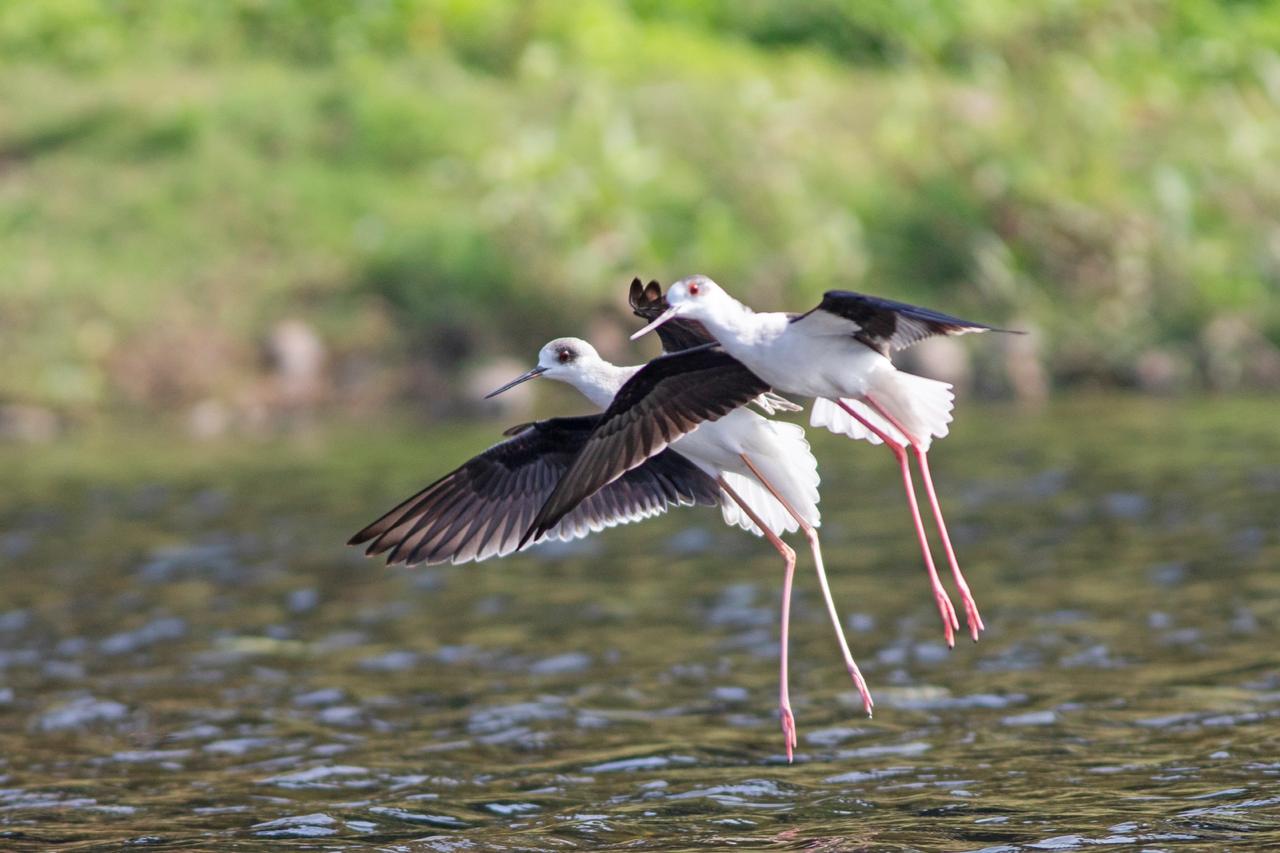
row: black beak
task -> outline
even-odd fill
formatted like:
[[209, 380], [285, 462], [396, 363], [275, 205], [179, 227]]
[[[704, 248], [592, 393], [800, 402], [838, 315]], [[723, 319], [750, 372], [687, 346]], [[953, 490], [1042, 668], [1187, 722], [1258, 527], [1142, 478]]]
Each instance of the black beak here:
[[484, 399], [490, 399], [522, 383], [535, 378], [546, 372], [547, 368], [539, 366], [528, 371], [511, 381], [486, 395]]

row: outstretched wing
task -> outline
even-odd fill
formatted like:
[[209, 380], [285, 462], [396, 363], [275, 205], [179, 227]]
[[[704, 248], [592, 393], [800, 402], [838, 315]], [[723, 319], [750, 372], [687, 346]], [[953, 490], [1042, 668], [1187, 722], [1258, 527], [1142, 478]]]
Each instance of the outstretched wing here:
[[571, 466], [526, 531], [525, 538], [537, 538], [555, 526], [579, 501], [637, 466], [704, 421], [714, 421], [767, 391], [769, 386], [738, 361], [719, 349], [706, 346], [662, 356], [649, 362], [621, 387]]
[[[511, 436], [420, 491], [352, 537], [348, 545], [368, 544], [366, 555], [389, 553], [386, 562], [407, 564], [479, 561], [512, 553], [527, 544], [520, 538], [589, 438], [601, 416], [549, 419], [512, 428], [505, 433]], [[554, 525], [543, 531], [534, 541], [550, 538], [573, 539], [609, 527], [658, 515], [673, 506], [718, 505], [721, 493], [715, 481], [675, 451], [663, 451], [578, 502]]]
[[[701, 323], [677, 317], [666, 322], [655, 330], [661, 341], [664, 352], [672, 353], [716, 342], [714, 338]], [[670, 307], [657, 281], [651, 281], [643, 287], [639, 278], [634, 278], [630, 286], [629, 302], [634, 314], [648, 322], [655, 320]]]
[[821, 324], [826, 334], [848, 334], [887, 357], [894, 351], [903, 350], [933, 335], [954, 335], [990, 331], [1009, 331], [959, 318], [929, 309], [887, 299], [847, 291], [833, 290], [826, 293], [818, 306], [805, 314], [793, 317], [791, 323]]

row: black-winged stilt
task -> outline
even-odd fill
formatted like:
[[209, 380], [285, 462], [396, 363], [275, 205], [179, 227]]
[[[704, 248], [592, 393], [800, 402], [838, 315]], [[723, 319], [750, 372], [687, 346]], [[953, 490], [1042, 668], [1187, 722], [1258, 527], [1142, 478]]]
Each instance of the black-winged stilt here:
[[951, 335], [995, 330], [989, 326], [907, 304], [846, 291], [829, 291], [819, 305], [802, 315], [754, 311], [736, 300], [706, 276], [695, 275], [680, 280], [667, 291], [669, 309], [632, 337], [637, 337], [674, 319], [699, 322], [721, 345], [779, 392], [817, 398], [810, 423], [889, 447], [899, 462], [908, 503], [949, 647], [954, 644], [954, 631], [960, 627], [955, 610], [937, 574], [916, 499], [906, 451], [909, 445], [918, 461], [923, 482], [955, 581], [962, 597], [972, 638], [976, 641], [984, 627], [975, 600], [960, 570], [931, 478], [927, 455], [931, 441], [947, 434], [953, 402], [951, 385], [898, 371], [891, 362], [891, 354], [933, 335]]
[[[687, 457], [716, 480], [729, 498], [721, 504], [726, 522], [765, 536], [783, 557], [785, 566], [781, 625], [780, 714], [789, 761], [797, 741], [788, 688], [789, 609], [795, 562], [795, 552], [781, 540], [781, 534], [801, 529], [810, 544], [822, 591], [847, 670], [859, 691], [868, 715], [873, 707], [872, 697], [849, 649], [828, 585], [818, 535], [818, 476], [815, 462], [800, 426], [771, 421], [743, 407], [664, 440], [648, 421], [660, 420], [664, 395], [675, 409], [688, 404], [662, 384], [679, 382], [679, 373], [670, 373], [671, 354], [643, 366], [619, 367], [604, 360], [588, 342], [573, 338], [560, 338], [549, 343], [540, 350], [538, 366], [497, 391], [542, 375], [571, 385], [605, 411], [596, 432], [548, 502], [548, 507], [571, 506], [597, 485], [602, 470], [616, 476], [617, 448], [640, 447], [639, 457], [661, 444]], [[718, 369], [728, 377], [745, 368], [715, 350], [699, 348], [691, 352], [717, 356]], [[535, 536], [558, 519], [558, 510], [545, 508], [528, 533]], [[652, 312], [653, 306], [639, 301], [633, 287], [632, 302], [638, 313]], [[772, 407], [792, 404], [775, 397], [763, 404]], [[694, 338], [682, 337], [671, 345], [696, 344]], [[660, 377], [648, 376], [660, 362], [664, 369]], [[705, 370], [700, 361], [690, 361], [690, 370]], [[599, 456], [602, 466], [591, 463]]]

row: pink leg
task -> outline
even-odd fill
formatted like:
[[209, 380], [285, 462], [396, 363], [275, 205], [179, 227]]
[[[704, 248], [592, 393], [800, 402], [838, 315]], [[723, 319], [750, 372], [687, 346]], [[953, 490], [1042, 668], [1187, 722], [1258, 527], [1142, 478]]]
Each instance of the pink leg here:
[[938, 575], [925, 532], [909, 468], [908, 458], [904, 447], [838, 398], [833, 401], [883, 441], [899, 462], [908, 504], [925, 563], [936, 604], [944, 624], [944, 637], [949, 647], [954, 647], [954, 630], [958, 629], [959, 622], [952, 603]]
[[779, 702], [780, 718], [788, 761], [792, 763], [794, 749], [798, 742], [794, 716], [789, 698], [789, 676], [788, 663], [789, 649], [789, 621], [796, 556], [794, 551], [773, 532], [744, 500], [720, 477], [718, 481], [720, 486], [738, 505], [763, 533], [766, 538], [782, 555], [785, 565], [781, 610], [780, 671]]
[[912, 448], [917, 458], [925, 488], [938, 529], [942, 539], [946, 555], [966, 611], [966, 619], [973, 642], [978, 642], [980, 631], [985, 629], [975, 600], [959, 566], [949, 535], [932, 480], [926, 452], [910, 435], [895, 418], [876, 401], [867, 396], [866, 402], [912, 442]]
[[760, 482], [796, 520], [805, 534], [810, 545], [820, 586], [828, 612], [838, 640], [847, 671], [859, 692], [868, 718], [872, 715], [874, 703], [864, 678], [851, 653], [829, 588], [817, 532], [769, 482], [746, 454], [740, 454], [743, 461]]

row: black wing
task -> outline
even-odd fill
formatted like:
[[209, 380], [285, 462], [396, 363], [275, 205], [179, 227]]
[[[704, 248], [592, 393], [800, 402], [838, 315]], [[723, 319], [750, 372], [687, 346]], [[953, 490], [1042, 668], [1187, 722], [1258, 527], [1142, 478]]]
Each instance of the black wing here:
[[826, 292], [820, 305], [807, 313], [793, 318], [791, 322], [831, 323], [833, 332], [846, 331], [862, 343], [888, 357], [891, 352], [904, 349], [934, 335], [953, 335], [990, 331], [1008, 331], [902, 302], [846, 291], [835, 290]]
[[[677, 318], [666, 322], [655, 330], [661, 340], [664, 352], [677, 352], [715, 342], [715, 339], [700, 322]], [[634, 314], [647, 321], [653, 321], [670, 307], [657, 280], [643, 287], [639, 278], [634, 278], [630, 287], [630, 304]]]
[[[413, 496], [352, 537], [348, 545], [368, 544], [366, 555], [388, 553], [387, 562], [408, 564], [477, 561], [514, 552], [526, 544], [520, 537], [597, 426], [600, 416], [549, 419], [512, 428], [505, 433], [512, 437], [492, 447]], [[574, 539], [610, 526], [651, 517], [675, 505], [718, 505], [721, 496], [715, 481], [675, 451], [663, 451], [579, 502], [539, 538]]]
[[583, 448], [525, 533], [525, 539], [538, 537], [556, 525], [581, 500], [632, 469], [705, 421], [714, 421], [769, 390], [768, 385], [738, 361], [719, 349], [703, 347], [661, 356], [649, 362], [621, 387]]

